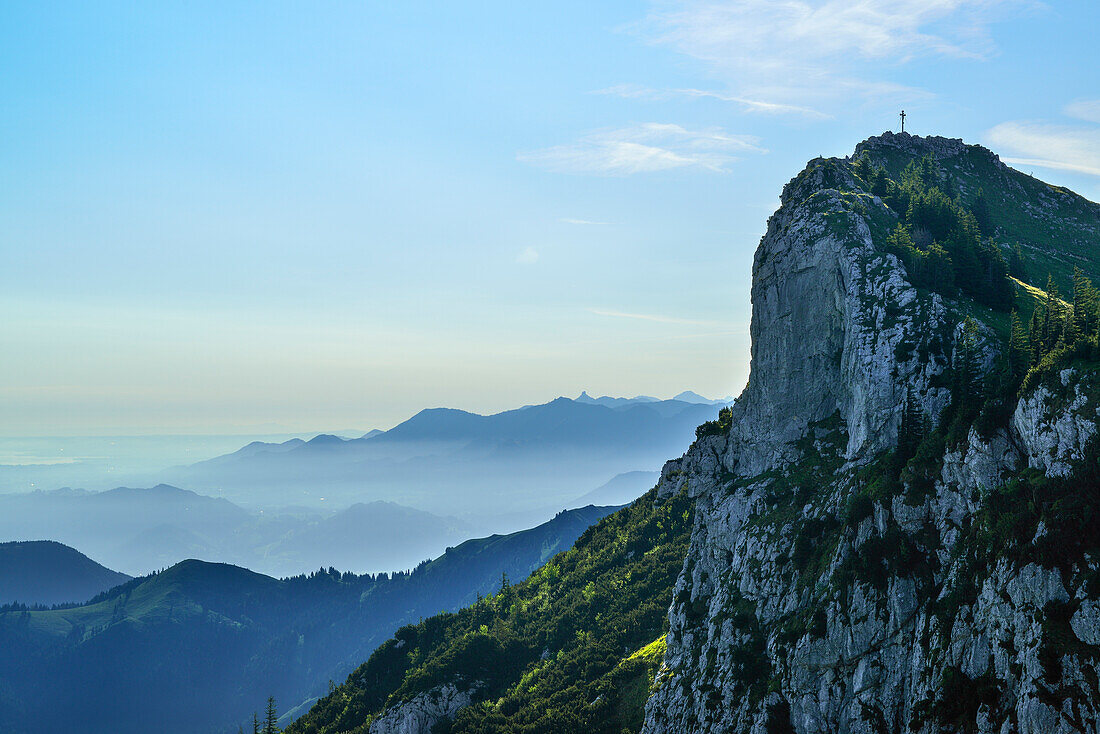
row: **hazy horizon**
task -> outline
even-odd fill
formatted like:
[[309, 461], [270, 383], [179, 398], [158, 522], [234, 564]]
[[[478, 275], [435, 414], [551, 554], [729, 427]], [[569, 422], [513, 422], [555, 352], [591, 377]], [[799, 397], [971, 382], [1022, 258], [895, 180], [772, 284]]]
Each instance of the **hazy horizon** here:
[[[325, 425], [305, 427], [273, 423], [239, 426], [227, 425], [224, 430], [213, 432], [204, 430], [199, 426], [158, 427], [149, 425], [130, 432], [114, 430], [108, 426], [82, 433], [54, 433], [26, 434], [10, 430], [0, 430], [0, 441], [67, 439], [130, 439], [137, 438], [168, 439], [207, 438], [246, 439], [250, 441], [284, 441], [296, 438], [311, 438], [320, 435], [334, 435], [344, 438], [356, 438], [372, 431], [386, 431], [400, 424], [424, 410], [437, 409], [452, 409], [482, 415], [491, 415], [527, 406], [543, 404], [559, 398], [574, 399], [584, 393], [594, 398], [605, 397], [628, 399], [639, 397], [652, 397], [662, 400], [670, 400], [684, 392], [693, 392], [710, 401], [734, 397], [736, 393], [720, 396], [703, 395], [689, 388], [667, 395], [657, 395], [650, 392], [626, 395], [622, 394], [599, 393], [582, 389], [570, 395], [545, 396], [530, 402], [506, 405], [498, 409], [480, 410], [448, 404], [424, 405], [388, 424], [372, 424], [361, 427], [336, 427]], [[0, 465], [18, 463], [6, 460], [5, 449], [0, 445]]]
[[0, 202], [5, 264], [0, 277], [0, 434], [293, 432], [302, 427], [391, 426], [424, 406], [449, 405], [485, 414], [587, 389], [592, 394], [672, 394], [686, 386], [708, 395], [736, 394], [747, 379], [750, 270], [754, 250], [783, 185], [815, 155], [848, 155], [859, 140], [897, 127], [899, 109], [908, 111], [907, 130], [987, 144], [1014, 166], [1100, 199], [1100, 93], [1091, 74], [1050, 74], [1090, 57], [1098, 9], [1089, 2], [876, 2], [846, 6], [744, 1], [717, 5], [683, 2], [558, 3], [554, 5], [401, 3], [329, 8], [270, 5], [260, 12], [213, 3], [183, 6], [6, 5], [0, 12], [0, 95], [4, 100]]

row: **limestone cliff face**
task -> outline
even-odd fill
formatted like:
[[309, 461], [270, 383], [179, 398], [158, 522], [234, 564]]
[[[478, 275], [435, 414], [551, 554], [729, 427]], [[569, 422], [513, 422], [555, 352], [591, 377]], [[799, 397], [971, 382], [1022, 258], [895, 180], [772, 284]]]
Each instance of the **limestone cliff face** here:
[[[847, 429], [846, 459], [870, 456], [896, 441], [899, 406], [904, 403], [907, 388], [912, 388], [928, 412], [937, 413], [948, 400], [947, 390], [930, 387], [934, 377], [947, 366], [944, 341], [950, 328], [941, 298], [935, 294], [920, 296], [907, 280], [896, 258], [874, 247], [871, 227], [894, 227], [897, 217], [876, 198], [863, 194], [844, 162], [817, 159], [784, 189], [781, 208], [770, 220], [753, 265], [750, 382], [735, 408], [734, 432], [721, 458], [726, 469], [750, 477], [795, 457], [791, 445], [805, 435], [808, 424], [839, 414]], [[931, 356], [920, 360], [917, 352], [930, 352]]]
[[[691, 547], [673, 596], [665, 661], [646, 709], [645, 732], [922, 732], [1095, 732], [1100, 711], [1097, 666], [1100, 656], [1100, 610], [1095, 581], [1098, 558], [1053, 564], [1033, 560], [1026, 549], [1042, 541], [1042, 527], [1007, 554], [986, 553], [976, 539], [998, 520], [990, 493], [1028, 466], [1054, 477], [1068, 475], [1097, 429], [1096, 380], [1069, 369], [1061, 374], [1062, 389], [1039, 388], [1018, 403], [1008, 426], [981, 435], [974, 430], [927, 458], [933, 476], [884, 488], [876, 479], [883, 454], [895, 445], [907, 392], [934, 421], [949, 401], [944, 376], [958, 342], [965, 308], [912, 287], [902, 264], [880, 245], [897, 218], [854, 178], [846, 161], [816, 160], [788, 185], [757, 252], [753, 268], [752, 363], [749, 384], [735, 405], [729, 433], [701, 438], [684, 457], [666, 464], [659, 487], [667, 494], [687, 486], [697, 503]], [[906, 137], [910, 155], [956, 155], [957, 141]], [[981, 346], [990, 358], [996, 342], [985, 333]]]

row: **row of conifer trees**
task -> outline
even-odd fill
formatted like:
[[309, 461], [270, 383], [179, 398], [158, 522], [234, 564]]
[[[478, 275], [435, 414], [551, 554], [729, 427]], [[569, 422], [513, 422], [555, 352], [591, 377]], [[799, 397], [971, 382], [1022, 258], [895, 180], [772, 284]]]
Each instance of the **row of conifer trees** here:
[[1016, 312], [1012, 314], [1009, 338], [1008, 358], [1013, 378], [1023, 383], [1031, 370], [1039, 370], [1054, 363], [1059, 357], [1083, 356], [1095, 350], [1100, 340], [1100, 292], [1080, 269], [1075, 268], [1073, 273], [1072, 300], [1067, 303], [1060, 298], [1058, 286], [1052, 276], [1048, 276], [1044, 296], [1031, 315], [1026, 331]]
[[1022, 277], [1022, 258], [1016, 249], [1011, 261], [1006, 261], [999, 248], [991, 239], [993, 226], [985, 194], [979, 190], [966, 206], [952, 180], [931, 156], [908, 163], [897, 181], [889, 178], [882, 166], [875, 167], [865, 154], [853, 163], [853, 170], [886, 205], [899, 214], [899, 222], [886, 241], [886, 249], [902, 258], [913, 284], [950, 295], [960, 292], [994, 309], [1005, 311], [1010, 310], [1014, 297], [1013, 287], [1007, 276], [1011, 274]]

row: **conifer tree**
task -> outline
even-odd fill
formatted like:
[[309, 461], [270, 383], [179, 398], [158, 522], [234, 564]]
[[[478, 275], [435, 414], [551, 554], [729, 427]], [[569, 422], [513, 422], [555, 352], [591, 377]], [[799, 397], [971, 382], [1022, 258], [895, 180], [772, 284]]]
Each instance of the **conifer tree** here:
[[927, 425], [924, 413], [919, 403], [916, 399], [912, 386], [907, 386], [906, 397], [899, 429], [898, 448], [899, 457], [903, 463], [914, 455], [927, 430]]
[[859, 177], [865, 181], [870, 181], [874, 172], [874, 168], [868, 154], [865, 150], [862, 155], [857, 159], [853, 165], [854, 171]]
[[977, 412], [983, 395], [980, 359], [978, 351], [978, 324], [972, 317], [967, 317], [955, 349], [953, 399], [964, 415], [972, 415]]
[[1063, 329], [1062, 324], [1063, 314], [1057, 284], [1052, 275], [1048, 273], [1040, 329], [1040, 349], [1039, 358], [1051, 351], [1056, 347], [1061, 337]]
[[1082, 334], [1081, 330], [1078, 327], [1078, 322], [1074, 312], [1071, 311], [1062, 322], [1062, 331], [1058, 342], [1063, 345], [1071, 345], [1075, 344]]
[[890, 182], [888, 178], [884, 167], [878, 165], [874, 170], [871, 176], [871, 193], [876, 196], [885, 197], [890, 194]]
[[992, 223], [987, 198], [983, 189], [980, 188], [970, 208], [979, 227], [982, 233], [988, 236], [992, 234]]
[[1028, 337], [1030, 349], [1030, 364], [1033, 365], [1038, 363], [1042, 356], [1043, 352], [1042, 338], [1043, 322], [1046, 317], [1044, 304], [1040, 303], [1035, 308], [1029, 321], [1028, 332]]
[[263, 734], [280, 734], [277, 725], [277, 710], [274, 696], [269, 696], [266, 707], [264, 725], [262, 730]]
[[255, 711], [253, 714], [252, 729], [252, 734], [260, 734], [260, 727], [258, 715]]
[[1011, 315], [1009, 347], [1009, 365], [1012, 378], [1017, 385], [1023, 378], [1032, 360], [1031, 349], [1028, 338], [1019, 319], [1017, 312], [1013, 311]]
[[899, 223], [892, 232], [888, 235], [886, 243], [888, 248], [903, 251], [917, 249], [915, 244], [907, 227]]
[[1026, 282], [1027, 277], [1026, 268], [1022, 251], [1018, 242], [1014, 246], [1010, 256], [1008, 264], [1009, 274], [1018, 279]]
[[1074, 338], [1065, 340], [1067, 344], [1072, 344], [1079, 338], [1092, 332], [1095, 324], [1098, 296], [1097, 290], [1079, 268], [1075, 267], [1073, 274], [1073, 290], [1072, 319], [1073, 325], [1072, 329]]

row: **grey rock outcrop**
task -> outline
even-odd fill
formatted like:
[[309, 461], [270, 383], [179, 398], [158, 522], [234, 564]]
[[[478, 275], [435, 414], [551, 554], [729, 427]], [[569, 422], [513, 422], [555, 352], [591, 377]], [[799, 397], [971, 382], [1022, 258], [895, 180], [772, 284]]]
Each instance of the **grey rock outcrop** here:
[[1041, 385], [1032, 393], [1019, 401], [1013, 415], [1013, 427], [1020, 437], [1030, 466], [1053, 476], [1068, 476], [1073, 463], [1081, 461], [1086, 442], [1095, 435], [1098, 412], [1096, 401], [1082, 386], [1080, 373], [1071, 369], [1065, 369], [1058, 374], [1064, 391], [1071, 391], [1068, 404], [1060, 405], [1061, 399], [1045, 385]]
[[477, 686], [466, 689], [459, 689], [456, 685], [447, 684], [415, 696], [410, 700], [389, 709], [371, 723], [369, 727], [370, 734], [430, 734], [438, 723], [454, 716], [457, 711], [470, 703]]
[[[646, 710], [644, 732], [858, 733], [907, 732], [1098, 732], [1100, 607], [1095, 595], [1096, 561], [1081, 559], [1060, 567], [989, 549], [1001, 539], [989, 498], [1025, 465], [1058, 477], [1068, 475], [1097, 429], [1096, 380], [1072, 372], [1062, 375], [1062, 389], [1038, 388], [1015, 406], [1010, 426], [981, 433], [976, 428], [943, 448], [926, 477], [906, 477], [888, 488], [881, 483], [886, 453], [896, 445], [907, 395], [934, 424], [950, 399], [943, 380], [966, 312], [911, 285], [903, 265], [881, 247], [881, 233], [894, 225], [893, 215], [862, 188], [846, 161], [816, 160], [788, 185], [753, 261], [752, 370], [727, 434], [702, 436], [685, 456], [665, 464], [659, 486], [666, 496], [686, 486], [697, 501], [691, 547], [674, 591], [665, 659]], [[883, 145], [917, 145], [935, 155], [957, 155], [961, 140], [890, 140]], [[1041, 522], [1030, 537], [1010, 539], [1015, 549], [1041, 543], [1045, 530]], [[995, 349], [989, 329], [979, 333], [988, 369]]]
[[[875, 247], [870, 226], [893, 226], [897, 217], [880, 201], [859, 192], [859, 185], [844, 163], [819, 158], [785, 187], [778, 212], [770, 219], [753, 264], [750, 381], [734, 408], [733, 437], [722, 457], [725, 468], [742, 476], [755, 476], [797, 456], [792, 445], [805, 435], [808, 425], [839, 413], [848, 430], [847, 459], [855, 460], [875, 454], [895, 442], [899, 418], [898, 409], [910, 388], [928, 413], [936, 416], [948, 400], [948, 392], [931, 384], [947, 365], [945, 346], [951, 326], [942, 299], [936, 294], [920, 294], [909, 282], [897, 258]], [[936, 356], [922, 360], [917, 356], [924, 351]]]

